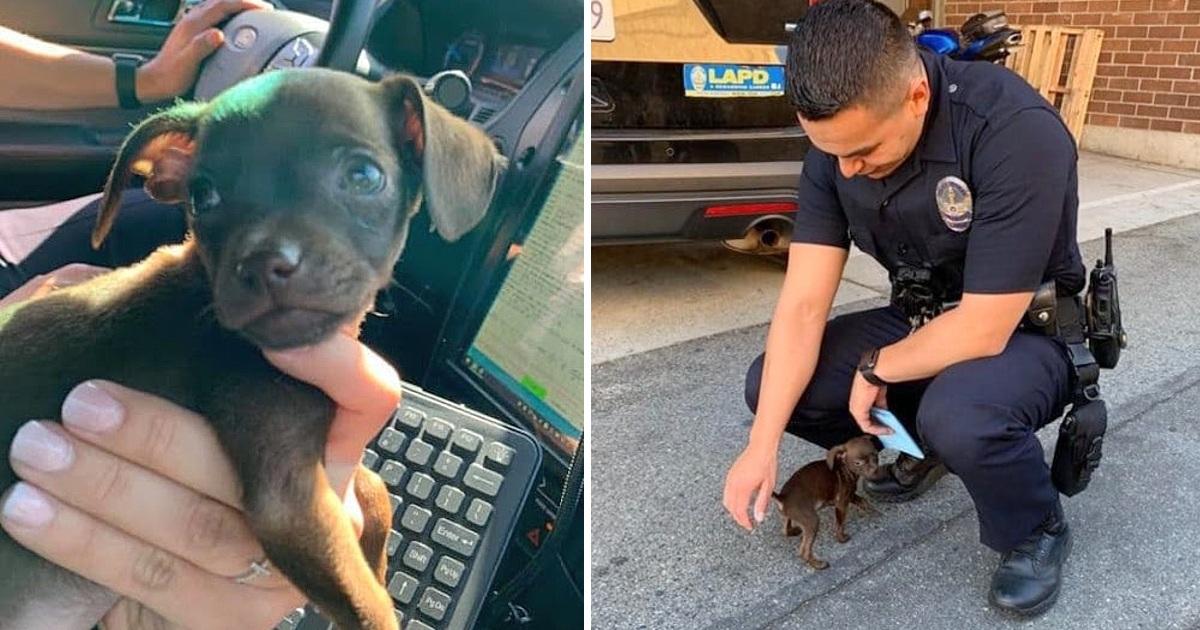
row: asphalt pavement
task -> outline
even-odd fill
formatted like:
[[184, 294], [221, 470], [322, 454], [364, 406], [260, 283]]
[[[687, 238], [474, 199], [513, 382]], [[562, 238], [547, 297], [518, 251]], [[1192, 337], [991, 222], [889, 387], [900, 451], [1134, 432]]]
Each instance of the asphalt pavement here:
[[[598, 314], [616, 309], [593, 293], [593, 339], [625, 344], [623, 353], [593, 350], [591, 435], [591, 620], [596, 629], [813, 628], [912, 628], [958, 630], [965, 628], [1200, 629], [1200, 471], [1200, 206], [1200, 180], [1188, 175], [1126, 191], [1111, 187], [1124, 162], [1093, 159], [1113, 171], [1082, 173], [1081, 238], [1087, 261], [1100, 256], [1102, 226], [1116, 224], [1121, 297], [1130, 343], [1116, 369], [1102, 373], [1101, 385], [1109, 407], [1110, 426], [1102, 463], [1088, 491], [1062, 501], [1076, 539], [1058, 604], [1034, 620], [1003, 616], [987, 604], [987, 588], [998, 556], [978, 542], [977, 520], [970, 500], [958, 478], [946, 476], [929, 492], [908, 504], [878, 504], [879, 516], [852, 512], [845, 545], [832, 540], [832, 511], [824, 510], [816, 551], [832, 565], [821, 572], [806, 567], [795, 555], [797, 539], [782, 537], [780, 516], [772, 508], [764, 524], [751, 533], [739, 529], [724, 512], [719, 498], [726, 469], [744, 445], [751, 417], [741, 396], [745, 368], [761, 349], [767, 328], [761, 322], [711, 331], [637, 304], [646, 326], [673, 325], [702, 333], [666, 344], [628, 342], [638, 331], [620, 332]], [[865, 280], [848, 279], [837, 312], [883, 304], [878, 272], [862, 261]], [[780, 457], [780, 481], [799, 466], [824, 454], [818, 448], [786, 435]], [[593, 251], [593, 273], [601, 288], [623, 284], [596, 266], [615, 254]], [[1049, 461], [1058, 427], [1057, 421], [1039, 433]]]

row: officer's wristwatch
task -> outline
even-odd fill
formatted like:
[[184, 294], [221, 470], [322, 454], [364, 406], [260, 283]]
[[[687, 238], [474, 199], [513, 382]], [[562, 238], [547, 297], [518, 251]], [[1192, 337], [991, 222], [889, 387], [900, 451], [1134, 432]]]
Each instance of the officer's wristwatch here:
[[122, 109], [141, 109], [142, 104], [137, 97], [136, 88], [136, 72], [145, 59], [138, 55], [122, 53], [112, 55], [116, 70], [115, 83], [119, 104]]
[[876, 375], [874, 371], [878, 359], [880, 348], [872, 348], [863, 354], [857, 367], [858, 371], [867, 382], [877, 387], [884, 387], [889, 385], [889, 383]]

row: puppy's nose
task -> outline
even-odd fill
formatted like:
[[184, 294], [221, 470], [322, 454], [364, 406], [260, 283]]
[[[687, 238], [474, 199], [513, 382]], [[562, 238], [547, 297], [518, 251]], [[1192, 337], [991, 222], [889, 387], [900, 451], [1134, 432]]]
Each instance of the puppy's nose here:
[[293, 243], [282, 243], [274, 246], [256, 251], [247, 256], [237, 265], [236, 272], [240, 281], [249, 288], [284, 287], [295, 273], [301, 264], [301, 249]]

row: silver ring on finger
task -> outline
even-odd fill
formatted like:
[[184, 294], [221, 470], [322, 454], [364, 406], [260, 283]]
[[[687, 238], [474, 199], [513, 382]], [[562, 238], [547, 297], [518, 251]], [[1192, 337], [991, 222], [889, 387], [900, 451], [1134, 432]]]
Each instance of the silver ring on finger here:
[[240, 584], [248, 584], [258, 579], [272, 575], [270, 560], [265, 557], [260, 560], [251, 562], [248, 569], [241, 574], [232, 578], [235, 583]]

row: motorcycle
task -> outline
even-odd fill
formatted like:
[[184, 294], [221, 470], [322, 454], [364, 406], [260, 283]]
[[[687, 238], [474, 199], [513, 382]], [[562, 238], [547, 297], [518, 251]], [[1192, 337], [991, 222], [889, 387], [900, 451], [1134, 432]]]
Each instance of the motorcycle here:
[[1010, 25], [1003, 9], [976, 14], [967, 19], [958, 30], [950, 28], [932, 28], [933, 16], [930, 10], [922, 10], [918, 15], [917, 21], [908, 25], [918, 44], [936, 53], [956, 59], [971, 61], [982, 61], [1002, 64], [1009, 55], [1022, 45], [1022, 37], [1020, 30]]

